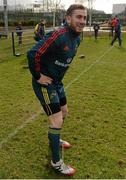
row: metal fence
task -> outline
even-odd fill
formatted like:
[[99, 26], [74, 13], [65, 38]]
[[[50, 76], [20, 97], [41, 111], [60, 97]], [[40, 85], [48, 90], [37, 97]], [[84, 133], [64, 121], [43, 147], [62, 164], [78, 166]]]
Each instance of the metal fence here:
[[[20, 36], [17, 35], [17, 31], [13, 31], [11, 34], [12, 38], [12, 45], [13, 55], [15, 56], [19, 56], [25, 54], [29, 48], [31, 48], [36, 42], [34, 38], [34, 29], [29, 29], [21, 31], [22, 33], [22, 35]], [[46, 28], [46, 33], [50, 32], [51, 31], [55, 29], [51, 28]], [[56, 30], [59, 27], [55, 27]], [[18, 32], [20, 32], [19, 30]]]
[[21, 36], [18, 36], [16, 31], [14, 32], [12, 32], [12, 45], [13, 55], [15, 56], [19, 56], [23, 54], [25, 54], [28, 49], [29, 48], [33, 46], [34, 43], [35, 45], [34, 35], [33, 30], [27, 30], [23, 31], [23, 32]]
[[[16, 31], [13, 31], [12, 34], [12, 43], [13, 55], [15, 56], [19, 56], [26, 53], [28, 49], [32, 47], [36, 42], [34, 39], [34, 29], [30, 29], [28, 30], [24, 30], [22, 34], [22, 37], [18, 36], [17, 37]], [[84, 29], [83, 33], [81, 33], [81, 39], [82, 41], [85, 37], [89, 36], [87, 37], [95, 38], [94, 33], [94, 31], [92, 27], [91, 29], [88, 27]], [[109, 30], [99, 30], [98, 37], [98, 39], [107, 38], [112, 38], [111, 33], [111, 31]], [[54, 29], [50, 28], [46, 30], [46, 33]]]

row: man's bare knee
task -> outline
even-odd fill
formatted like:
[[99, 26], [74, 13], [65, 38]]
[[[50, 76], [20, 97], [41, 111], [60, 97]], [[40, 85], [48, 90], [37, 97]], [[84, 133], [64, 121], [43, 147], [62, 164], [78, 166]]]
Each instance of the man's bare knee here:
[[66, 116], [68, 115], [68, 110], [64, 110], [62, 111], [63, 119], [67, 117]]
[[59, 112], [51, 115], [50, 114], [49, 119], [50, 127], [53, 128], [61, 128], [63, 123], [63, 118], [62, 111]]
[[61, 108], [63, 119], [68, 115], [68, 110], [67, 105], [63, 106]]

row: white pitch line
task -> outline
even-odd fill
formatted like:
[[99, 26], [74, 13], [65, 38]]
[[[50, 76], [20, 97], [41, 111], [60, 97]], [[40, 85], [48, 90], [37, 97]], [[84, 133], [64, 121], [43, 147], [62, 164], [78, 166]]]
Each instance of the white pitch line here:
[[[39, 110], [36, 114], [33, 115], [29, 118], [23, 123], [19, 126], [5, 138], [0, 142], [0, 149], [2, 148], [4, 144], [5, 144], [12, 138], [22, 129], [27, 126], [27, 124], [35, 120], [42, 111], [43, 110]], [[89, 71], [92, 67], [102, 59], [113, 47], [113, 46], [111, 47], [105, 51], [106, 52], [95, 61], [93, 61], [95, 62], [91, 64], [88, 68], [84, 69], [84, 71], [83, 71], [75, 78], [64, 88], [67, 89], [75, 82], [85, 73]]]
[[76, 81], [85, 73], [89, 71], [96, 63], [100, 62], [101, 59], [114, 47], [112, 45], [109, 49], [108, 48], [106, 52], [105, 50], [105, 53], [101, 56], [89, 66], [85, 69], [75, 78], [64, 88], [66, 89], [70, 87], [68, 86], [70, 86]]
[[3, 144], [6, 144], [9, 140], [10, 139], [14, 137], [19, 131], [20, 130], [24, 128], [26, 125], [27, 127], [27, 124], [35, 120], [42, 111], [43, 110], [39, 110], [36, 114], [33, 115], [29, 118], [23, 123], [19, 126], [5, 138], [0, 142], [0, 150], [2, 148]]

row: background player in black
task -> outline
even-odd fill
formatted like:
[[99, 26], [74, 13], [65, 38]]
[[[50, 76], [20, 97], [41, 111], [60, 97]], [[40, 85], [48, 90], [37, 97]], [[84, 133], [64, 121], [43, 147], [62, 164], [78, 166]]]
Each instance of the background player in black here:
[[97, 40], [98, 34], [98, 30], [99, 32], [100, 27], [98, 23], [95, 23], [93, 27], [94, 29], [95, 36], [95, 40]]
[[18, 37], [18, 44], [21, 45], [22, 45], [22, 32], [23, 34], [22, 25], [20, 21], [16, 27], [16, 33]]
[[49, 118], [49, 130], [48, 135], [50, 148], [52, 153], [51, 162], [52, 167], [57, 170], [63, 174], [68, 175], [72, 175], [76, 172], [75, 169], [65, 164], [61, 158], [59, 153], [60, 149], [59, 146], [71, 147], [69, 143], [60, 139], [60, 132], [63, 124], [63, 120], [66, 116], [68, 112], [67, 104], [66, 99], [64, 88], [62, 82], [65, 73], [69, 67], [80, 43], [79, 35], [83, 30], [86, 20], [87, 12], [84, 6], [75, 4], [69, 7], [66, 13], [66, 23], [64, 27], [51, 33], [47, 35], [34, 46], [28, 53], [29, 68], [32, 74], [33, 78], [33, 88], [35, 93]]

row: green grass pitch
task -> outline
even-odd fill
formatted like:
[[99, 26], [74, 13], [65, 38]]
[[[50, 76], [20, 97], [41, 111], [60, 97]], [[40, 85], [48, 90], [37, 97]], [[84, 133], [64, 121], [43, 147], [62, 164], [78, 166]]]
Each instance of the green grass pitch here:
[[[109, 45], [111, 40], [107, 37], [98, 39], [96, 42], [93, 37], [85, 37], [80, 46], [72, 64], [63, 81], [66, 88], [67, 99], [68, 99], [69, 114], [65, 121], [62, 131], [62, 138], [69, 141], [73, 145], [71, 149], [67, 150], [63, 153], [65, 162], [71, 165], [77, 169], [77, 173], [71, 178], [80, 179], [78, 178], [85, 179], [107, 178], [116, 179], [126, 179], [126, 44], [125, 33], [123, 39], [123, 47], [119, 48], [116, 42], [113, 48]], [[10, 39], [0, 39], [0, 178], [3, 179], [51, 179], [64, 179], [65, 177], [53, 171], [48, 164], [48, 141], [47, 137], [48, 129], [48, 123], [46, 115], [41, 111], [41, 107], [32, 90], [31, 83], [31, 75], [26, 67], [27, 62], [26, 55], [22, 55], [19, 57], [12, 56], [11, 41]], [[84, 54], [86, 58], [78, 58], [80, 54]]]

